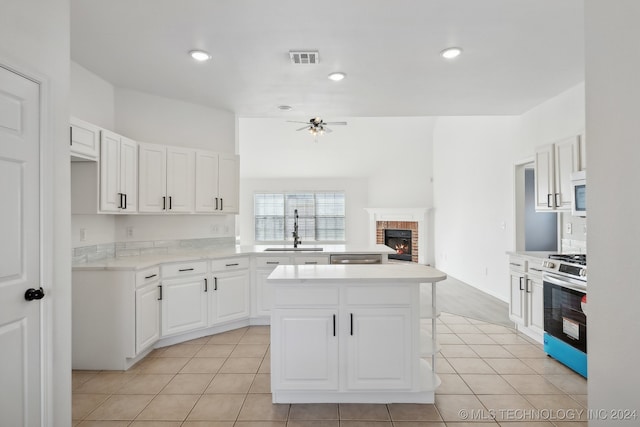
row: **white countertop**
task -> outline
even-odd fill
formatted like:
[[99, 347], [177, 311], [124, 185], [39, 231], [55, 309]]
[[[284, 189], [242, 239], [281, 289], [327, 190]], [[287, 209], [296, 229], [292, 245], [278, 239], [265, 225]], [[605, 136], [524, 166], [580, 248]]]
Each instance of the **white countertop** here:
[[557, 253], [557, 252], [535, 251], [508, 251], [507, 254], [510, 255], [528, 257], [532, 258], [536, 258], [547, 259], [550, 254]]
[[388, 264], [365, 265], [280, 265], [267, 277], [271, 281], [324, 281], [328, 280], [335, 281], [354, 281], [365, 280], [369, 282], [374, 281], [419, 282], [436, 282], [446, 279], [446, 274], [431, 267], [417, 264], [402, 263], [386, 263]]
[[266, 251], [267, 248], [292, 248], [292, 245], [253, 245], [198, 249], [187, 250], [169, 254], [160, 254], [112, 258], [83, 263], [77, 263], [72, 266], [74, 271], [89, 270], [136, 270], [148, 268], [164, 263], [216, 259], [242, 255], [279, 256], [292, 256], [325, 255], [345, 253], [360, 253], [364, 254], [371, 253], [395, 253], [392, 249], [384, 245], [379, 244], [375, 245], [300, 245], [301, 248], [322, 248], [322, 251]]

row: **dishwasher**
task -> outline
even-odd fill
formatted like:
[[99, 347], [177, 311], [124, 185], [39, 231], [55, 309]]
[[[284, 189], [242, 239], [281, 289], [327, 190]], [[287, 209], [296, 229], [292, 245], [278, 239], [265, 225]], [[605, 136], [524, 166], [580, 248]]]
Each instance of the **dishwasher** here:
[[382, 264], [382, 255], [378, 254], [334, 254], [330, 256], [330, 264]]

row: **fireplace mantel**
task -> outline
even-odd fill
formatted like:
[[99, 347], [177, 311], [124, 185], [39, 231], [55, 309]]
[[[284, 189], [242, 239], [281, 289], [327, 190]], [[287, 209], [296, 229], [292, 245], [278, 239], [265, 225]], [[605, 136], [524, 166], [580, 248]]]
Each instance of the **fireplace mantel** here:
[[427, 242], [428, 216], [431, 208], [364, 208], [369, 214], [369, 235], [371, 244], [376, 244], [376, 235], [377, 229], [376, 225], [378, 221], [405, 221], [418, 223], [418, 264], [427, 264], [428, 257], [427, 250], [428, 247]]

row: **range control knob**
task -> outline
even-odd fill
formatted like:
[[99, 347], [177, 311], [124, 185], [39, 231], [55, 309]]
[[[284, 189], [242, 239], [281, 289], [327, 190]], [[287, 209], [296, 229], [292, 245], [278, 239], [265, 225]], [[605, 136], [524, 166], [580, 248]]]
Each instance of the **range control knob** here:
[[553, 262], [549, 261], [543, 261], [543, 267], [548, 268], [554, 268], [555, 266], [555, 264]]
[[579, 272], [579, 276], [584, 277], [586, 277], [587, 273], [587, 272], [586, 268], [581, 268]]

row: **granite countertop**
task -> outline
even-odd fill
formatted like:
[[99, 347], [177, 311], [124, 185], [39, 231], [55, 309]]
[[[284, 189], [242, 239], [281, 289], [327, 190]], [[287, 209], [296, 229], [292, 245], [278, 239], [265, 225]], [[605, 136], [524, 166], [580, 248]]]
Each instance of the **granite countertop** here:
[[429, 266], [414, 264], [401, 264], [392, 263], [388, 264], [366, 265], [280, 265], [267, 277], [271, 281], [300, 281], [304, 282], [333, 280], [338, 281], [353, 281], [364, 280], [369, 283], [374, 281], [414, 282], [418, 281], [429, 282], [441, 281], [446, 279], [446, 274]]
[[215, 259], [244, 255], [279, 256], [301, 256], [343, 253], [394, 253], [393, 250], [384, 245], [300, 245], [304, 248], [322, 248], [322, 251], [265, 251], [266, 248], [291, 248], [291, 245], [242, 245], [214, 248], [190, 249], [173, 253], [122, 257], [105, 259], [83, 263], [77, 263], [72, 266], [74, 271], [95, 270], [139, 270], [165, 263]]

